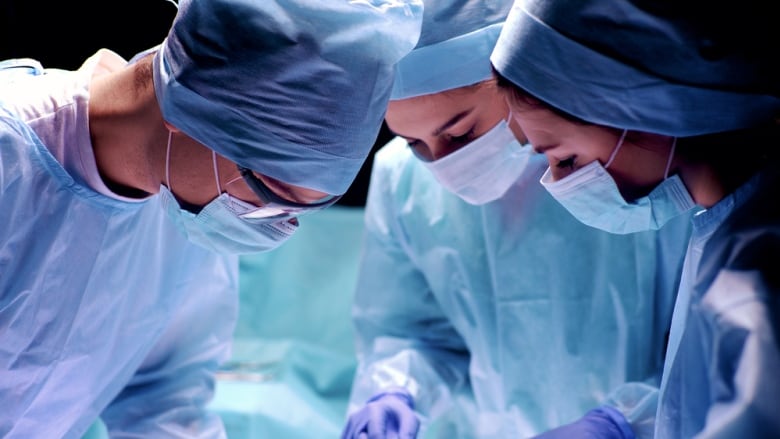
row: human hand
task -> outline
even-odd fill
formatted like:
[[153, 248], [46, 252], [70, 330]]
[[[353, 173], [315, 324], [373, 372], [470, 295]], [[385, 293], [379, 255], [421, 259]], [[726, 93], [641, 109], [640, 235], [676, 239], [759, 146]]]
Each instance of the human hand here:
[[393, 391], [380, 393], [369, 399], [365, 406], [350, 416], [347, 425], [341, 435], [341, 439], [415, 439], [419, 428], [419, 421], [413, 410], [413, 401], [410, 394], [405, 389], [394, 389]]
[[621, 412], [614, 408], [609, 406], [602, 406], [588, 412], [582, 417], [576, 421], [553, 429], [536, 436], [532, 439], [636, 439], [634, 434], [629, 424]]

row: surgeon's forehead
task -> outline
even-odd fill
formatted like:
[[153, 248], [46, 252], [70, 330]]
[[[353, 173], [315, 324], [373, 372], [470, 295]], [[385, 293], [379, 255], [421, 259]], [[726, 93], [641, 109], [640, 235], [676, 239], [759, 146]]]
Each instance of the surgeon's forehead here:
[[418, 122], [422, 119], [429, 120], [442, 120], [442, 123], [457, 114], [467, 110], [476, 111], [475, 115], [481, 115], [482, 110], [490, 109], [496, 104], [504, 105], [495, 83], [484, 81], [479, 83], [435, 93], [402, 99], [389, 101], [388, 110], [385, 117], [389, 128], [394, 131], [393, 124], [408, 122]]

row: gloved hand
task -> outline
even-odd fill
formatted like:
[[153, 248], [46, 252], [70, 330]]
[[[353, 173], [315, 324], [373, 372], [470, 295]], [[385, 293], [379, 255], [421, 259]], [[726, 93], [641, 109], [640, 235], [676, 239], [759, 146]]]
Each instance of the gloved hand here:
[[393, 389], [393, 390], [380, 393], [368, 400], [365, 406], [350, 416], [347, 425], [341, 435], [341, 439], [416, 439], [420, 423], [413, 409], [413, 400], [410, 394], [404, 389]]
[[543, 433], [534, 437], [536, 439], [637, 439], [628, 422], [620, 411], [610, 406], [602, 406], [588, 412], [582, 417], [576, 421], [556, 428]]

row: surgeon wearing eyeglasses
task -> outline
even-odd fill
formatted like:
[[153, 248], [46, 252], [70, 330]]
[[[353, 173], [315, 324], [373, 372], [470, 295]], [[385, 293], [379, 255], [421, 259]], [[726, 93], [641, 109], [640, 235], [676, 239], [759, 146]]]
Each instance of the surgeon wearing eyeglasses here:
[[[330, 206], [340, 199], [340, 195], [331, 195], [318, 190], [286, 183], [237, 164], [180, 132], [167, 121], [165, 125], [169, 131], [165, 151], [164, 180], [159, 188], [169, 215], [188, 239], [204, 247], [223, 253], [246, 253], [273, 249], [292, 235], [299, 225], [298, 217]], [[187, 184], [181, 186], [177, 185], [177, 179], [186, 180]]]
[[273, 250], [296, 231], [298, 216], [331, 206], [348, 188], [368, 155], [382, 124], [396, 61], [411, 49], [418, 37], [422, 6], [417, 0], [357, 2], [330, 0], [180, 0], [172, 26], [162, 44], [127, 60], [103, 48], [72, 72], [28, 60], [0, 62], [0, 347], [0, 438], [80, 438], [99, 418], [111, 437], [225, 438], [225, 429], [218, 415], [206, 409], [213, 395], [215, 370], [228, 358], [238, 310], [238, 254]]

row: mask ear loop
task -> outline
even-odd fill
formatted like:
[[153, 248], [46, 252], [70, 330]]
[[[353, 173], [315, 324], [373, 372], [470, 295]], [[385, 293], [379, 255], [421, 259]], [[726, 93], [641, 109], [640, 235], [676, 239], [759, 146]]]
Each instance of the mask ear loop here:
[[241, 175], [237, 175], [239, 176], [235, 177], [227, 182], [225, 185], [226, 187], [235, 182], [241, 180], [243, 180], [243, 178]]
[[213, 149], [212, 152], [212, 160], [215, 178], [216, 186], [218, 190], [218, 196], [222, 194], [222, 189], [220, 184], [219, 173], [217, 164], [216, 153]]
[[[222, 188], [220, 184], [219, 172], [217, 163], [216, 152], [212, 149], [212, 160], [215, 178], [216, 185], [218, 192], [217, 198], [223, 194]], [[233, 206], [233, 197], [228, 196], [228, 202]], [[231, 182], [233, 181], [235, 180], [231, 180]]]
[[607, 162], [604, 166], [605, 169], [609, 167], [615, 158], [620, 148], [622, 147], [623, 143], [628, 131], [626, 128], [622, 133], [620, 137], [616, 146], [610, 156]]
[[669, 175], [670, 168], [675, 151], [676, 147], [677, 137], [674, 137], [673, 140], [670, 153], [667, 162], [664, 173], [664, 179], [665, 181], [668, 177], [668, 173]]
[[[217, 161], [216, 156], [216, 152], [212, 149], [212, 161], [213, 165], [216, 184], [218, 191], [218, 196], [223, 194], [222, 186], [221, 188]], [[236, 207], [234, 197], [230, 196], [230, 194], [225, 191], [228, 195], [228, 202], [232, 205]], [[225, 184], [226, 188], [230, 184], [240, 179], [243, 179], [243, 177], [239, 175], [238, 177], [232, 179]]]
[[[224, 193], [220, 184], [219, 173], [217, 164], [216, 155], [215, 151], [212, 151], [212, 158], [217, 188], [220, 194]], [[225, 187], [226, 187], [235, 182], [244, 178], [240, 175], [226, 182]]]

